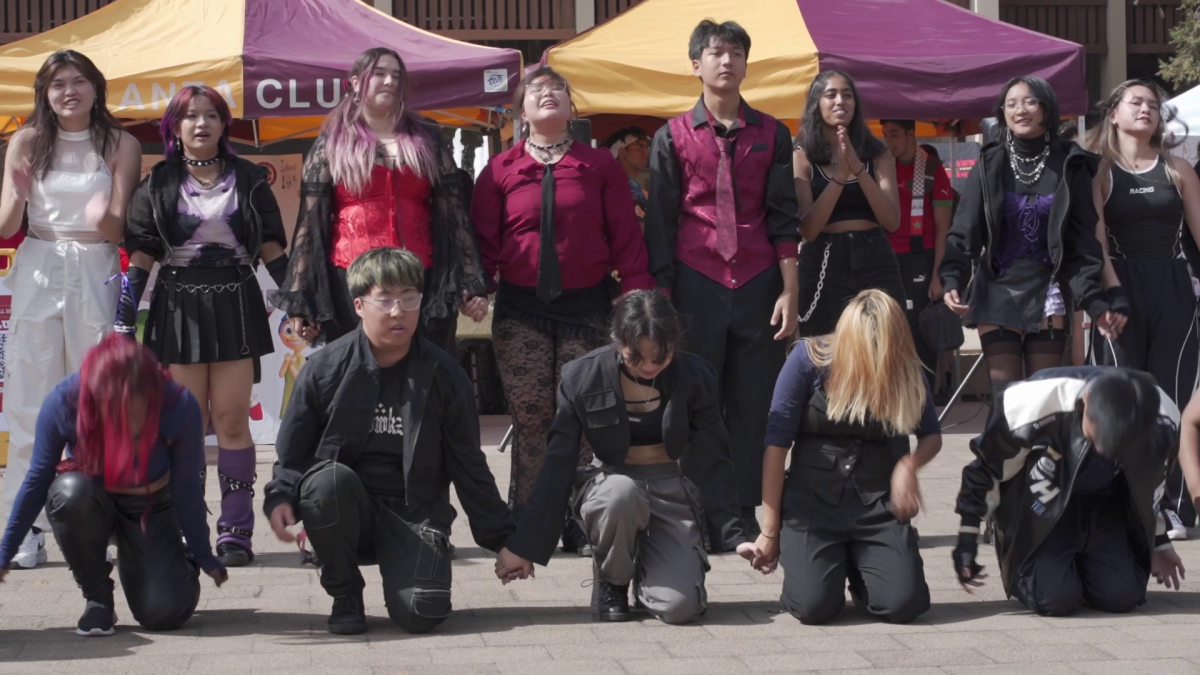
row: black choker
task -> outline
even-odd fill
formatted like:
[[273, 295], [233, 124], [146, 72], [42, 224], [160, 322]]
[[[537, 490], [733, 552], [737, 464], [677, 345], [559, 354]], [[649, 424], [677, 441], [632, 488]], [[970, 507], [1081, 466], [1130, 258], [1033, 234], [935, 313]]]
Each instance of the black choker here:
[[194, 160], [183, 156], [183, 162], [188, 165], [194, 167], [205, 167], [212, 166], [220, 162], [220, 157], [218, 156], [205, 160]]

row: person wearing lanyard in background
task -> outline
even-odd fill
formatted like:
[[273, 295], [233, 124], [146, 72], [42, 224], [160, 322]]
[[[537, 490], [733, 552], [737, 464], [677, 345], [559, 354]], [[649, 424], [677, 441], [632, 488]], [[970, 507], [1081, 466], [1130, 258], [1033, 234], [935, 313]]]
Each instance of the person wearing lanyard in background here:
[[[555, 411], [555, 392], [565, 364], [606, 343], [603, 331], [617, 293], [652, 287], [654, 280], [647, 271], [647, 254], [626, 175], [608, 149], [596, 149], [572, 139], [574, 113], [569, 82], [547, 65], [528, 74], [515, 89], [514, 106], [523, 139], [492, 159], [476, 181], [471, 214], [478, 233], [481, 253], [489, 284], [499, 275], [493, 323], [493, 345], [505, 395], [510, 405], [515, 434], [509, 500], [518, 521], [542, 464]], [[564, 548], [587, 556], [591, 550], [583, 533], [564, 511], [561, 520]], [[580, 464], [592, 461], [590, 448], [583, 448]]]
[[754, 510], [760, 504], [763, 447], [772, 386], [784, 362], [786, 341], [795, 330], [798, 298], [797, 257], [799, 225], [796, 195], [792, 182], [791, 132], [775, 119], [750, 107], [741, 97], [740, 86], [745, 78], [751, 37], [737, 23], [704, 21], [693, 31], [688, 48], [694, 73], [701, 81], [705, 91], [693, 109], [673, 119], [657, 131], [652, 144], [650, 194], [645, 233], [652, 271], [660, 288], [672, 294], [677, 308], [692, 320], [684, 348], [707, 359], [717, 371], [724, 417], [729, 433], [742, 515], [749, 536], [756, 536], [760, 528]]
[[915, 122], [910, 120], [883, 120], [882, 124], [884, 140], [896, 161], [896, 173], [900, 210], [900, 227], [887, 234], [900, 266], [907, 302], [906, 311], [918, 353], [929, 377], [935, 377], [938, 372], [937, 355], [926, 344], [919, 327], [919, 315], [932, 302], [939, 301], [943, 294], [941, 283], [936, 273], [944, 252], [945, 237], [950, 228], [953, 209], [953, 193], [946, 171], [938, 159], [930, 155], [916, 143]]
[[647, 194], [639, 181], [642, 173], [647, 169], [649, 160], [649, 138], [645, 130], [635, 125], [621, 129], [611, 135], [604, 144], [612, 151], [614, 157], [618, 160], [628, 176], [630, 187], [637, 209], [638, 219], [644, 223], [645, 212], [648, 205]]
[[[0, 514], [9, 512], [30, 464], [35, 445], [37, 419], [46, 396], [59, 380], [80, 368], [84, 354], [112, 328], [119, 292], [118, 283], [105, 284], [120, 272], [118, 244], [125, 238], [126, 206], [137, 184], [141, 161], [140, 145], [107, 110], [105, 77], [85, 55], [65, 49], [51, 54], [34, 78], [35, 111], [9, 141], [0, 198], [0, 237], [9, 238], [19, 233], [24, 213], [28, 212], [28, 229], [5, 283], [12, 293], [4, 414], [11, 431], [7, 466], [0, 495]], [[44, 515], [38, 517], [13, 561], [17, 567], [31, 568], [46, 561], [44, 530], [50, 526]]]

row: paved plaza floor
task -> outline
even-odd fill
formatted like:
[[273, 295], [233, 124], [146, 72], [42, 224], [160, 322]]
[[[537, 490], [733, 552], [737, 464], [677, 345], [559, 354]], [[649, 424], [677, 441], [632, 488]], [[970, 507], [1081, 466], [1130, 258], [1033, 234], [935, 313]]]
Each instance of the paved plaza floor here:
[[[410, 636], [393, 627], [386, 616], [377, 569], [364, 568], [369, 632], [361, 637], [335, 637], [324, 631], [330, 604], [312, 567], [300, 567], [297, 548], [275, 541], [260, 514], [255, 537], [258, 556], [251, 567], [231, 570], [229, 582], [218, 590], [205, 576], [198, 613], [180, 630], [160, 635], [137, 628], [118, 592], [118, 633], [109, 638], [81, 638], [72, 633], [83, 603], [56, 546], [50, 545], [50, 563], [33, 571], [13, 571], [0, 586], [0, 673], [52, 674], [129, 673], [310, 673], [437, 675], [687, 675], [798, 672], [928, 675], [1200, 674], [1200, 584], [1189, 579], [1180, 592], [1151, 590], [1148, 602], [1135, 613], [1116, 617], [1087, 610], [1072, 618], [1040, 619], [1005, 597], [995, 576], [977, 593], [967, 596], [954, 579], [949, 561], [957, 527], [953, 509], [961, 468], [969, 457], [967, 442], [984, 415], [979, 413], [965, 425], [948, 430], [942, 454], [920, 474], [926, 508], [917, 520], [934, 608], [911, 625], [886, 625], [851, 607], [826, 627], [806, 627], [780, 609], [781, 570], [764, 578], [736, 556], [714, 556], [708, 580], [709, 610], [699, 623], [669, 627], [649, 618], [622, 624], [594, 624], [589, 617], [591, 562], [561, 553], [532, 580], [503, 586], [492, 575], [492, 555], [474, 545], [462, 512], [454, 527], [454, 615], [432, 635]], [[484, 418], [484, 438], [489, 460], [503, 492], [508, 484], [509, 457], [495, 451], [507, 424], [506, 418]], [[1194, 577], [1200, 579], [1200, 542], [1177, 546]], [[269, 478], [273, 449], [259, 448], [258, 490]], [[209, 509], [218, 509], [215, 470], [209, 472]], [[995, 572], [994, 551], [982, 546], [982, 562]], [[975, 406], [964, 403], [951, 418], [971, 418]]]

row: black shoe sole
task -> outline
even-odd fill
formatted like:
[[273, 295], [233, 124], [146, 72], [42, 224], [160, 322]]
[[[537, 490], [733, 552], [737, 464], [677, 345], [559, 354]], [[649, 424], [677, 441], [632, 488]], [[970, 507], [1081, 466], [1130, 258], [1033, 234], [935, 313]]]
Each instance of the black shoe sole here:
[[253, 556], [249, 551], [235, 546], [231, 546], [222, 553], [218, 555], [218, 560], [226, 567], [242, 567], [247, 566], [251, 563]]
[[345, 623], [331, 624], [327, 626], [329, 633], [339, 635], [356, 635], [366, 633], [368, 629], [367, 622], [361, 623]]
[[629, 613], [606, 613], [602, 614], [598, 612], [595, 612], [593, 617], [596, 621], [605, 622], [624, 622], [629, 621], [631, 617]]

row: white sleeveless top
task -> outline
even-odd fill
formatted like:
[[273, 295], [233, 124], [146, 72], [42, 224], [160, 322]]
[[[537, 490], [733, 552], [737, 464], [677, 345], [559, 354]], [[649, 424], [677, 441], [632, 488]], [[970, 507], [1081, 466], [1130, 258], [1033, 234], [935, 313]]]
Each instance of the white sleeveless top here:
[[[107, 211], [111, 197], [113, 180], [108, 166], [92, 141], [91, 131], [69, 132], [59, 130], [49, 168], [41, 178], [35, 177], [28, 202], [29, 236], [48, 241], [71, 240], [86, 243], [107, 243], [97, 228], [98, 220]], [[93, 217], [87, 218], [90, 210]]]

